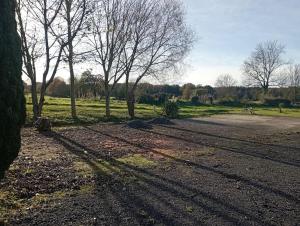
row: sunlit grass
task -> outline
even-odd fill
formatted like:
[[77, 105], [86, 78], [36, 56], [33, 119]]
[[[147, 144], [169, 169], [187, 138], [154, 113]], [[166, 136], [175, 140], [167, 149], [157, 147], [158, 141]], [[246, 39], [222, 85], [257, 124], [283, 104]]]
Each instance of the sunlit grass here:
[[[104, 100], [101, 101], [93, 99], [78, 99], [76, 103], [78, 119], [72, 119], [70, 109], [70, 99], [66, 98], [60, 98], [46, 97], [43, 112], [43, 116], [50, 118], [55, 125], [87, 124], [108, 121], [108, 120], [105, 116], [105, 104]], [[195, 106], [186, 104], [180, 107], [179, 116], [181, 118], [189, 118], [207, 116], [222, 114], [250, 114], [244, 111], [243, 107], [215, 106]], [[273, 107], [257, 106], [253, 108], [256, 115], [269, 116], [279, 116], [300, 117], [300, 108], [284, 108], [282, 113], [279, 112], [279, 108]], [[111, 117], [109, 121], [119, 122], [129, 120], [126, 103], [127, 102], [111, 99]], [[136, 107], [136, 117], [142, 119], [150, 119], [158, 116], [162, 113], [161, 107], [157, 106], [155, 107], [151, 105], [137, 104]], [[27, 95], [27, 122], [30, 123], [32, 118], [32, 109], [31, 98]]]

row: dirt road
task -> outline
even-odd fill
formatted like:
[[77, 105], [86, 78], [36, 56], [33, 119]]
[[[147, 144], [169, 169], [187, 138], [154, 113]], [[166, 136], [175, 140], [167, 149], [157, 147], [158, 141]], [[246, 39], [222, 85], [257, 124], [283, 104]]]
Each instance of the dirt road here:
[[[7, 175], [6, 180], [0, 184], [2, 193], [13, 195], [16, 206], [10, 206], [8, 202], [1, 201], [3, 218], [13, 225], [292, 225], [300, 225], [300, 119], [249, 116], [227, 115], [207, 118], [176, 120], [170, 125], [156, 125], [151, 129], [131, 129], [122, 124], [100, 124], [86, 127], [62, 128], [47, 134], [39, 134], [31, 129], [24, 129], [22, 153]], [[3, 214], [3, 207], [8, 211]]]

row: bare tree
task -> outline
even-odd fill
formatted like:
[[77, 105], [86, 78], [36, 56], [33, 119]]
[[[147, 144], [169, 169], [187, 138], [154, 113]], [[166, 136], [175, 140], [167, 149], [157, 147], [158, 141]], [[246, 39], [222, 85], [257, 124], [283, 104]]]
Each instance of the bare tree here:
[[[52, 32], [55, 37], [60, 40], [61, 45], [65, 45], [64, 52], [67, 59], [69, 69], [70, 77], [70, 86], [71, 108], [71, 114], [73, 118], [77, 118], [76, 109], [75, 84], [74, 61], [76, 57], [76, 53], [75, 53], [74, 49], [80, 41], [80, 37], [79, 37], [79, 41], [76, 40], [77, 36], [84, 36], [85, 31], [83, 26], [85, 21], [85, 17], [86, 17], [89, 11], [87, 9], [87, 4], [86, 0], [63, 0], [61, 10], [59, 13], [59, 17], [62, 21], [59, 25], [59, 34], [57, 28], [53, 28]], [[83, 50], [79, 52], [84, 52]], [[67, 43], [67, 45], [64, 44]]]
[[18, 24], [18, 29], [20, 34], [22, 46], [23, 69], [23, 73], [27, 75], [30, 80], [31, 84], [31, 91], [33, 110], [34, 119], [38, 118], [38, 99], [37, 95], [36, 76], [36, 62], [42, 55], [42, 49], [40, 43], [41, 39], [38, 35], [37, 30], [40, 30], [35, 26], [30, 26], [30, 19], [28, 9], [24, 6], [25, 2], [18, 0], [16, 7], [17, 18]]
[[237, 80], [236, 80], [229, 74], [226, 74], [218, 76], [217, 81], [216, 79], [215, 86], [218, 87], [233, 87], [237, 85]]
[[294, 103], [297, 102], [297, 97], [298, 93], [297, 91], [300, 87], [300, 64], [294, 64], [296, 65], [291, 65], [288, 67], [287, 74], [287, 78], [289, 85], [292, 89], [293, 91]]
[[[63, 50], [68, 43], [59, 43], [59, 40], [51, 35], [51, 29], [60, 25], [56, 23], [58, 14], [61, 9], [63, 1], [61, 0], [18, 0], [17, 15], [19, 27], [19, 31], [22, 41], [22, 51], [24, 66], [23, 72], [31, 79], [31, 89], [33, 109], [34, 119], [41, 116], [44, 103], [44, 99], [47, 87], [51, 84], [55, 76], [61, 61]], [[43, 61], [42, 74], [42, 82], [40, 90], [40, 97], [38, 98], [36, 85], [37, 83], [37, 61]]]
[[124, 66], [126, 78], [126, 96], [129, 116], [134, 119], [135, 99], [135, 93], [138, 83], [147, 76], [151, 76], [157, 79], [169, 70], [175, 68], [176, 64], [182, 60], [186, 55], [190, 48], [193, 40], [191, 31], [187, 27], [184, 21], [184, 15], [183, 8], [179, 0], [165, 0], [161, 1], [157, 0], [143, 0], [141, 1], [135, 1], [134, 8], [130, 29], [131, 38], [127, 44], [122, 55], [122, 62]]
[[129, 32], [130, 16], [130, 12], [132, 9], [132, 1], [114, 0], [95, 0], [93, 3], [93, 12], [90, 18], [91, 30], [91, 35], [89, 35], [89, 39], [93, 52], [93, 58], [96, 63], [100, 65], [99, 77], [101, 77], [104, 83], [106, 107], [106, 117], [110, 118], [110, 99], [111, 91], [124, 75], [123, 64], [121, 64], [121, 57], [125, 47], [130, 37]]
[[260, 86], [263, 90], [266, 95], [270, 86], [277, 86], [281, 81], [282, 77], [277, 73], [280, 68], [287, 63], [282, 58], [284, 51], [285, 47], [276, 41], [266, 41], [268, 42], [258, 44], [255, 50], [252, 54], [249, 59], [244, 62], [243, 67], [243, 71], [245, 75], [245, 83], [250, 86]]

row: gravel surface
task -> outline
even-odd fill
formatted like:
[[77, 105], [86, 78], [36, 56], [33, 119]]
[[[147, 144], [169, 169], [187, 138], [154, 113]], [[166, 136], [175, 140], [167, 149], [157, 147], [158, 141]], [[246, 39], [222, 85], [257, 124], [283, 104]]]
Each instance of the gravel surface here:
[[153, 125], [152, 129], [138, 129], [120, 125], [99, 124], [87, 127], [60, 128], [48, 133], [41, 134], [29, 128], [23, 130], [23, 144], [21, 154], [8, 172], [5, 180], [0, 183], [0, 216], [4, 224], [13, 225], [287, 225], [296, 226], [300, 223], [300, 119], [229, 115], [195, 119], [173, 120], [171, 124]]

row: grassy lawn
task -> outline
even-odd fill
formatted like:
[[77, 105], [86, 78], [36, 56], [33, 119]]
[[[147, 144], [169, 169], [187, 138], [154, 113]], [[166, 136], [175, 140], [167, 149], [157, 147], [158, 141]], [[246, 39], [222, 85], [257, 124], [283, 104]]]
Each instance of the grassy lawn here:
[[[45, 103], [43, 111], [43, 116], [50, 118], [55, 125], [87, 124], [106, 121], [105, 114], [105, 102], [103, 101], [88, 99], [77, 99], [77, 108], [78, 120], [73, 120], [70, 113], [70, 99], [66, 98], [60, 98], [46, 97]], [[214, 106], [195, 106], [187, 104], [180, 107], [180, 118], [189, 118], [214, 115], [219, 114], [249, 114], [244, 111], [242, 107]], [[256, 106], [254, 109], [256, 115], [269, 116], [281, 116], [300, 117], [300, 108], [287, 108], [283, 109], [283, 113], [280, 113], [278, 108], [267, 107], [263, 106]], [[111, 100], [111, 113], [112, 117], [109, 121], [116, 121], [116, 122], [128, 120], [126, 101]], [[161, 113], [161, 107], [155, 107], [151, 105], [137, 104], [136, 107], [136, 117], [142, 119], [147, 119], [159, 116]], [[31, 99], [27, 96], [27, 122], [30, 123], [32, 116], [32, 108]]]

